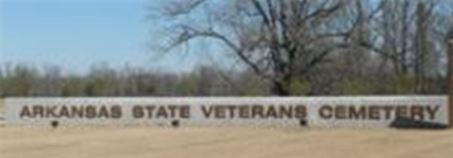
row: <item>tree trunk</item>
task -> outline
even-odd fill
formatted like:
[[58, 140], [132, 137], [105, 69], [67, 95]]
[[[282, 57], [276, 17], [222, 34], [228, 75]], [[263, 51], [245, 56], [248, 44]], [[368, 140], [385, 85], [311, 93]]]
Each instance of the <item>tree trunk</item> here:
[[285, 85], [286, 84], [278, 81], [273, 81], [272, 84], [271, 91], [272, 95], [281, 96], [290, 96], [290, 92], [289, 91]]
[[423, 94], [426, 93], [426, 88], [425, 81], [426, 83], [425, 71], [427, 64], [426, 60], [427, 56], [427, 43], [428, 45], [426, 22], [426, 12], [425, 5], [423, 2], [419, 2], [418, 6], [417, 7], [417, 22], [416, 20], [417, 26], [417, 33], [415, 38], [416, 48], [415, 69], [415, 83], [416, 88], [415, 93], [419, 94]]
[[453, 28], [452, 28], [449, 33], [449, 35], [447, 39], [448, 43], [448, 83], [449, 102], [449, 122], [450, 128], [453, 128]]

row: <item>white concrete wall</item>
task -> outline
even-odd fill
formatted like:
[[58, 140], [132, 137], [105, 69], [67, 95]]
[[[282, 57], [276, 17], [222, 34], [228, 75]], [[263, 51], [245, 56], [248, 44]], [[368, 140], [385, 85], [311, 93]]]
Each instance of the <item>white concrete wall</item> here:
[[[246, 119], [237, 117], [222, 119], [217, 119], [212, 117], [206, 118], [201, 109], [202, 106], [219, 106], [216, 104], [227, 104], [233, 106], [251, 106], [258, 104], [268, 107], [272, 105], [277, 108], [281, 106], [287, 107], [293, 105], [301, 105], [305, 106], [307, 111], [305, 119], [310, 127], [386, 127], [394, 120], [397, 107], [408, 107], [399, 109], [409, 109], [408, 116], [410, 117], [411, 111], [411, 107], [418, 107], [412, 112], [419, 114], [423, 113], [424, 121], [448, 124], [448, 115], [447, 110], [448, 102], [446, 96], [371, 96], [364, 97], [359, 96], [352, 97], [220, 97], [212, 98], [208, 97], [192, 98], [179, 97], [175, 98], [170, 97], [156, 98], [151, 97], [147, 98], [55, 98], [6, 98], [5, 117], [7, 125], [42, 126], [49, 126], [51, 121], [57, 120], [60, 125], [70, 126], [87, 125], [114, 125], [123, 126], [132, 125], [163, 126], [169, 126], [173, 120], [179, 120], [181, 126], [287, 126], [300, 127], [300, 118], [252, 118]], [[103, 106], [108, 107], [117, 106], [121, 107], [122, 114], [120, 118], [114, 119], [96, 118], [92, 119], [86, 118], [48, 117], [44, 118], [38, 117], [28, 117], [33, 106], [40, 107], [58, 107], [64, 105], [67, 107], [78, 107], [90, 105], [98, 107]], [[134, 106], [139, 105], [170, 105], [168, 104], [179, 106], [190, 106], [190, 118], [154, 118], [138, 119], [133, 117], [132, 112]], [[353, 107], [357, 109], [362, 108], [366, 109], [368, 114], [369, 109], [374, 109], [374, 112], [379, 111], [372, 119], [369, 117], [362, 119], [341, 118], [342, 115], [349, 116], [347, 112], [342, 111], [341, 106]], [[320, 115], [320, 108], [328, 104], [330, 108], [339, 108], [337, 113], [340, 118], [333, 118], [328, 119], [324, 118]], [[388, 110], [390, 118], [386, 118], [386, 112], [383, 107], [387, 107], [387, 109], [394, 109], [394, 111]], [[322, 111], [329, 115], [334, 113], [328, 110]], [[420, 119], [419, 115], [416, 115], [415, 119]], [[29, 110], [23, 110], [26, 105]], [[433, 118], [429, 118], [432, 114]]]

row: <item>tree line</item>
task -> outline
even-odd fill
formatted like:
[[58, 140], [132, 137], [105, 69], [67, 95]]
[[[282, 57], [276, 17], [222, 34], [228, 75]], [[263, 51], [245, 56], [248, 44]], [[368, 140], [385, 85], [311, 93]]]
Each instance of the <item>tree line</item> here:
[[[245, 95], [264, 95], [268, 93], [266, 85], [259, 78], [248, 72], [229, 72], [204, 66], [201, 66], [191, 72], [170, 73], [147, 70], [140, 68], [125, 67], [120, 69], [114, 69], [107, 66], [95, 66], [86, 74], [64, 74], [59, 67], [53, 66], [41, 68], [23, 65], [7, 65], [0, 67], [0, 97], [35, 96], [214, 96]], [[229, 74], [228, 79], [224, 78], [224, 74]]]
[[[0, 97], [43, 96], [63, 96], [67, 97], [86, 96], [205, 96], [266, 96], [277, 95], [272, 92], [272, 84], [268, 81], [263, 79], [250, 70], [242, 70], [228, 71], [207, 66], [201, 66], [190, 72], [171, 73], [155, 71], [138, 68], [127, 67], [119, 69], [115, 69], [104, 66], [94, 67], [86, 74], [65, 74], [57, 67], [50, 67], [40, 68], [22, 65], [0, 66]], [[337, 66], [327, 67], [325, 72], [312, 77], [317, 77], [316, 82], [300, 80], [292, 85], [291, 93], [298, 96], [319, 95], [365, 95], [388, 94], [417, 94], [415, 77], [398, 78], [387, 74], [376, 75], [372, 72], [363, 72], [358, 75], [347, 74], [350, 65], [340, 61]], [[426, 78], [426, 94], [445, 94], [447, 89], [444, 77], [438, 77]], [[346, 73], [339, 75], [338, 71]]]

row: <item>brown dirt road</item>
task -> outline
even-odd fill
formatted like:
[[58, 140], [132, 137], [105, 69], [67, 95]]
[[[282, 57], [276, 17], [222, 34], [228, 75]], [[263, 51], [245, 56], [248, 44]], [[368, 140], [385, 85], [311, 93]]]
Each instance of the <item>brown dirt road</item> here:
[[56, 129], [42, 128], [10, 127], [0, 127], [0, 158], [20, 158], [35, 157], [58, 158], [79, 158], [98, 157], [121, 158], [165, 157], [172, 158], [182, 157], [187, 158], [214, 157], [223, 157], [227, 158], [236, 157], [264, 157], [325, 158], [331, 157], [340, 158], [358, 157], [363, 158], [446, 158], [453, 156], [453, 130], [430, 131], [426, 130], [417, 131], [411, 130], [369, 129], [354, 130], [348, 129], [277, 129], [263, 128], [259, 129], [245, 128], [179, 128], [180, 129], [149, 127], [131, 127], [127, 128], [109, 127], [60, 128]]

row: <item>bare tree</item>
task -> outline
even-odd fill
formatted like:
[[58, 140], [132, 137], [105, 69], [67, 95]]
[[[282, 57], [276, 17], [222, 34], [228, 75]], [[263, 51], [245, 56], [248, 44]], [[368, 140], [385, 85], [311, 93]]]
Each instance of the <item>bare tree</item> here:
[[[437, 76], [440, 72], [431, 70], [439, 69], [439, 59], [443, 57], [439, 54], [443, 54], [438, 43], [442, 43], [442, 38], [437, 37], [439, 31], [436, 31], [437, 27], [445, 28], [447, 25], [443, 24], [436, 26], [435, 24], [441, 21], [442, 14], [447, 12], [438, 8], [443, 5], [448, 6], [449, 2], [445, 1], [403, 0], [382, 0], [378, 1], [378, 8], [374, 11], [374, 15], [370, 14], [364, 17], [364, 21], [368, 21], [367, 23], [372, 32], [371, 37], [365, 40], [358, 40], [360, 46], [380, 55], [382, 59], [382, 67], [392, 70], [395, 81], [402, 81], [397, 84], [411, 82], [413, 89], [409, 91], [412, 93], [426, 93], [427, 89], [430, 89], [430, 85], [429, 80], [434, 80], [433, 76]], [[394, 87], [394, 91], [397, 91], [398, 87]]]
[[235, 56], [258, 75], [272, 82], [272, 93], [276, 95], [291, 95], [290, 87], [295, 78], [304, 78], [331, 53], [347, 47], [347, 39], [352, 29], [349, 25], [338, 18], [351, 1], [345, 0], [323, 0], [319, 1], [301, 0], [263, 0], [231, 1], [225, 2], [201, 0], [180, 0], [167, 3], [163, 14], [176, 20], [167, 23], [173, 24], [170, 27], [175, 35], [171, 40], [169, 48], [179, 46], [200, 38], [205, 38], [219, 41], [231, 50]]
[[44, 73], [42, 77], [39, 78], [39, 82], [42, 84], [37, 84], [36, 88], [32, 91], [35, 95], [44, 96], [60, 96], [62, 93], [62, 89], [64, 85], [60, 68], [55, 66], [47, 66], [43, 68]]

